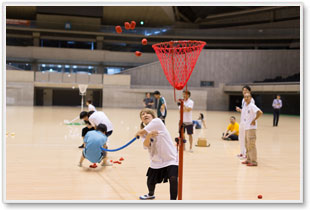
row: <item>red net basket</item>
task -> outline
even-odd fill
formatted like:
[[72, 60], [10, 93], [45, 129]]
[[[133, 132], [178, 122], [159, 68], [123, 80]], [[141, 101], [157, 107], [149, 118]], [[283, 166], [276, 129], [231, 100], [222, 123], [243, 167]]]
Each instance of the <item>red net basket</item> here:
[[200, 41], [171, 41], [169, 42], [164, 42], [152, 45], [152, 46], [156, 53], [158, 57], [167, 79], [174, 88], [178, 90], [182, 90], [187, 83], [191, 75], [199, 56], [201, 51], [206, 44], [206, 42]]

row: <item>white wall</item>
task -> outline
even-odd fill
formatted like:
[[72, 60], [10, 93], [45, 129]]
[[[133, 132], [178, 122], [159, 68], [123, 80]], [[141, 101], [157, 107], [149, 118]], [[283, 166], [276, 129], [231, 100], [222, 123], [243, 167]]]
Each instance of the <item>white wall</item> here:
[[[168, 109], [178, 109], [178, 108], [174, 99], [174, 93], [172, 88], [164, 88], [166, 89], [161, 88], [153, 89], [155, 88], [145, 87], [134, 88], [115, 86], [104, 86], [103, 91], [103, 107], [131, 108], [143, 108], [143, 101], [146, 92], [153, 92], [156, 90], [160, 91], [161, 95], [166, 99]], [[191, 97], [193, 101], [194, 99], [195, 105], [195, 109], [203, 110], [207, 110], [207, 92], [204, 90], [191, 90]], [[183, 97], [181, 91], [177, 91], [176, 99]]]
[[9, 70], [7, 71], [6, 72], [6, 104], [9, 105], [33, 105], [34, 99], [34, 72], [28, 71], [13, 70]]

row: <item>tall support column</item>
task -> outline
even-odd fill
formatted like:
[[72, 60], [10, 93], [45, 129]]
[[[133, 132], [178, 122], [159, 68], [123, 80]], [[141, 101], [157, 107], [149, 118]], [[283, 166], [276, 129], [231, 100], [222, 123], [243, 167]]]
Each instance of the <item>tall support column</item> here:
[[103, 43], [104, 37], [102, 36], [97, 36], [96, 39], [96, 45], [97, 43], [96, 49], [98, 50], [102, 50], [103, 48]]
[[35, 46], [39, 47], [40, 45], [40, 33], [38, 32], [34, 32], [32, 33], [33, 39], [33, 46]]

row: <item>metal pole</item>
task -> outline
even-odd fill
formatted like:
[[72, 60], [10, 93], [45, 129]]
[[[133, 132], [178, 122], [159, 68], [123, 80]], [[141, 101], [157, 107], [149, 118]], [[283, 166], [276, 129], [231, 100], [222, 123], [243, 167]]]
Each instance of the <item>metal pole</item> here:
[[178, 177], [179, 177], [178, 184], [178, 200], [182, 200], [182, 193], [183, 175], [183, 151], [184, 146], [183, 142], [184, 136], [183, 119], [183, 111], [184, 103], [183, 99], [179, 99], [180, 103], [180, 117], [179, 126], [180, 132], [179, 130], [180, 135], [179, 144], [179, 160]]
[[81, 105], [81, 113], [83, 110], [83, 96], [82, 94]]

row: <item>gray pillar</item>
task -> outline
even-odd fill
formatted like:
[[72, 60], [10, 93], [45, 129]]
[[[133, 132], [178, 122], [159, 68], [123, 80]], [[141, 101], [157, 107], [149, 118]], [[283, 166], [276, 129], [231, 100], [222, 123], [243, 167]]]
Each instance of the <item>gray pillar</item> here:
[[102, 36], [97, 36], [96, 39], [97, 46], [96, 47], [97, 50], [102, 50], [103, 48], [103, 43], [104, 37]]
[[40, 33], [38, 32], [34, 32], [32, 33], [33, 39], [33, 46], [38, 46], [39, 48], [40, 44]]
[[52, 106], [53, 102], [53, 90], [51, 89], [44, 89], [43, 96], [43, 105], [46, 106]]
[[98, 68], [97, 66], [97, 74], [104, 74], [104, 66], [102, 64], [99, 64]]
[[32, 71], [37, 72], [39, 70], [38, 63], [35, 61], [34, 61], [30, 64], [32, 64]]

